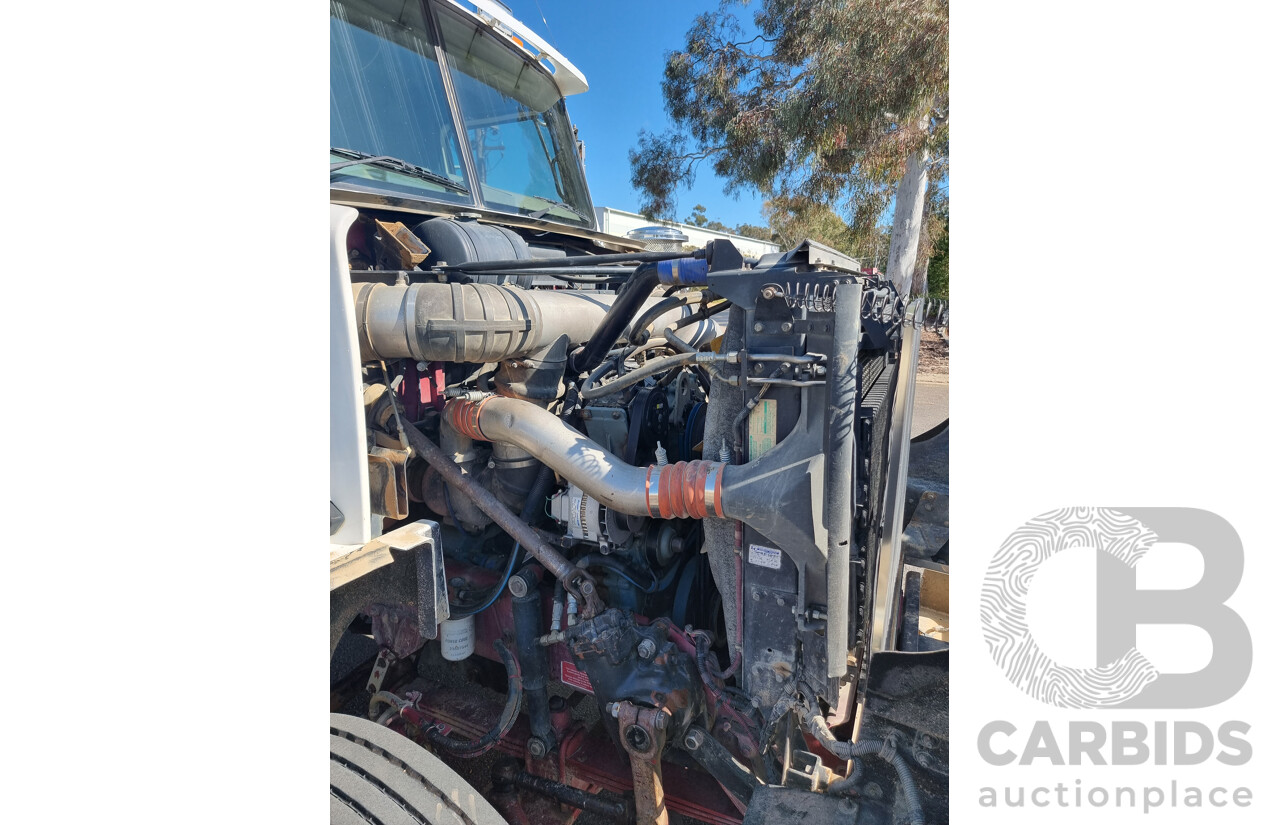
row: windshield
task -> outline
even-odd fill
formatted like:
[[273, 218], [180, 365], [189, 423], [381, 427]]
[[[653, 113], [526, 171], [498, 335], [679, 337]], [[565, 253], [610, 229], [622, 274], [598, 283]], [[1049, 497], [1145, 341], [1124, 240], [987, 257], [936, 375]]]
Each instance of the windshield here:
[[592, 224], [591, 207], [563, 100], [552, 79], [513, 48], [486, 33], [472, 20], [444, 10], [438, 17], [469, 146], [481, 184], [482, 200], [493, 208], [529, 214], [534, 213], [569, 222]]
[[[436, 15], [466, 138], [460, 141], [437, 55], [432, 25], [424, 15], [425, 3], [402, 0], [334, 0], [331, 4], [331, 147], [352, 152], [330, 155], [331, 164], [365, 154], [400, 159], [458, 183], [456, 188], [379, 165], [354, 164], [333, 172], [334, 181], [422, 195], [447, 202], [475, 202], [462, 188], [475, 190], [479, 201], [489, 208], [582, 226], [593, 227], [592, 209], [564, 102], [553, 80], [532, 60], [472, 20], [441, 7]], [[479, 181], [469, 182], [468, 159]]]
[[[466, 176], [436, 54], [420, 4], [398, 0], [345, 0], [331, 3], [330, 146], [372, 155], [396, 157], [441, 175], [466, 189]], [[340, 169], [338, 178], [411, 193], [429, 192], [432, 197], [465, 203], [471, 200], [456, 188], [376, 166], [356, 165]], [[331, 164], [351, 156], [330, 154]]]

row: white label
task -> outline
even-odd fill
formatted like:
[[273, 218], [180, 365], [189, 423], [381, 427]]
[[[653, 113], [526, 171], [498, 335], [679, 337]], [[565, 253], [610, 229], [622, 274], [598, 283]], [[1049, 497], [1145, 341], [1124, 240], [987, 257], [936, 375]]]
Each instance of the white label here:
[[777, 410], [777, 401], [772, 399], [764, 399], [752, 410], [748, 422], [748, 461], [752, 461], [758, 458], [776, 446]]
[[749, 546], [748, 562], [752, 564], [773, 569], [780, 569], [782, 554], [780, 550], [755, 544]]

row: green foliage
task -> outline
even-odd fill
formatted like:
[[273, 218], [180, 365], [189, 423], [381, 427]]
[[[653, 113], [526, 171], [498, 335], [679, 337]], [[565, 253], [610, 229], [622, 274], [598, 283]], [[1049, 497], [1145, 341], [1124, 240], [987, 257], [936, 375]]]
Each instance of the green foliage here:
[[663, 85], [665, 106], [676, 127], [660, 136], [642, 130], [631, 154], [632, 185], [642, 193], [641, 211], [652, 217], [673, 214], [677, 186], [690, 186], [701, 161], [710, 159], [714, 172], [726, 181], [726, 194], [752, 188], [789, 206], [801, 199], [853, 217], [849, 225], [855, 240], [864, 243], [875, 233], [876, 220], [891, 198], [893, 184], [900, 178], [908, 155], [925, 145], [946, 164], [948, 105], [948, 9], [946, 0], [763, 0], [753, 22], [759, 34], [748, 36], [731, 7], [746, 3], [723, 0], [718, 11], [700, 15], [688, 32], [683, 49], [668, 54]]
[[938, 236], [933, 245], [933, 253], [929, 260], [928, 271], [928, 297], [949, 298], [949, 209], [944, 209], [941, 214], [941, 229]]
[[684, 223], [702, 227], [706, 226], [708, 222], [706, 215], [706, 208], [703, 204], [698, 204], [693, 207], [691, 214], [684, 219]]
[[853, 256], [855, 238], [852, 229], [842, 218], [829, 208], [800, 197], [787, 198], [780, 196], [765, 201], [762, 211], [769, 224], [773, 236], [784, 249], [793, 247], [805, 239], [811, 239]]
[[732, 230], [726, 225], [718, 221], [709, 221], [704, 228], [711, 230], [725, 232], [731, 232]]
[[774, 241], [774, 234], [769, 227], [755, 225], [743, 223], [731, 230], [734, 233], [764, 241]]

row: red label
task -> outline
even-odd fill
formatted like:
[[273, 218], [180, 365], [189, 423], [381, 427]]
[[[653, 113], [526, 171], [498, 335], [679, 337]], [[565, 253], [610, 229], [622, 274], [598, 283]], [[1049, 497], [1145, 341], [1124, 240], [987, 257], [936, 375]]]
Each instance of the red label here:
[[570, 662], [566, 660], [561, 660], [561, 681], [565, 684], [576, 689], [589, 693], [594, 694], [589, 680], [586, 674], [578, 669]]

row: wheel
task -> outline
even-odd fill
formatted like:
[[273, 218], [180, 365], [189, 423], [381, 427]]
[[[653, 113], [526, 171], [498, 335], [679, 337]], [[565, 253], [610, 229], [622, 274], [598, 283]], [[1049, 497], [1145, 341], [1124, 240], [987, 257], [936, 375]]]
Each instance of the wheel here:
[[331, 764], [330, 808], [332, 825], [505, 825], [505, 821], [479, 793], [435, 756], [403, 736], [363, 718], [334, 713], [330, 716]]

